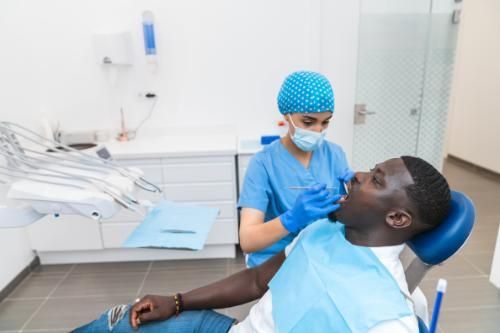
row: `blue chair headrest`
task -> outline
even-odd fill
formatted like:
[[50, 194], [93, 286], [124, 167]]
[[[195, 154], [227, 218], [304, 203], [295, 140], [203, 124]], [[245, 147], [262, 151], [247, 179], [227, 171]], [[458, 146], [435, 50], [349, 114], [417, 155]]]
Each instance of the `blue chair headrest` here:
[[459, 250], [468, 238], [472, 230], [475, 219], [475, 209], [471, 200], [465, 194], [451, 190], [451, 206], [447, 217], [439, 226], [432, 230], [418, 235], [409, 241], [407, 243], [417, 256], [425, 263], [431, 265], [436, 265], [446, 260]]

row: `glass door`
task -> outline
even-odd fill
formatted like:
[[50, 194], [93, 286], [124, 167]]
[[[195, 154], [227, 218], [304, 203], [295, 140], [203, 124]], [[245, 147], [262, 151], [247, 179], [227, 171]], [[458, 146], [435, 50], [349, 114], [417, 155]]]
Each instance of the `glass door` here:
[[354, 123], [353, 168], [361, 170], [365, 170], [386, 159], [403, 155], [418, 155], [441, 168], [443, 142], [456, 38], [458, 14], [455, 10], [456, 2], [433, 0], [361, 0], [356, 100]]

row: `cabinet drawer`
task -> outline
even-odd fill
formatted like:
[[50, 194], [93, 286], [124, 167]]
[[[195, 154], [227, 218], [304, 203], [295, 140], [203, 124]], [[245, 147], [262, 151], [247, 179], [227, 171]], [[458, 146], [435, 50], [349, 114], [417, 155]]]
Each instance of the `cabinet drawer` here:
[[155, 183], [157, 185], [163, 183], [163, 173], [162, 168], [161, 159], [149, 159], [144, 160], [140, 159], [134, 160], [117, 160], [118, 164], [125, 166], [129, 166], [136, 167], [140, 169], [144, 172], [144, 178], [151, 182]]
[[164, 197], [168, 200], [183, 202], [204, 201], [234, 201], [235, 183], [217, 183], [211, 184], [209, 183], [205, 184], [201, 183], [199, 184], [167, 184], [163, 187], [164, 191]]
[[235, 170], [234, 163], [226, 162], [222, 163], [208, 163], [186, 164], [169, 164], [163, 166], [163, 175], [164, 183], [168, 184], [183, 183], [217, 182], [230, 182], [234, 180]]
[[162, 183], [164, 182], [163, 178], [163, 174], [162, 167], [158, 165], [137, 165], [139, 166], [134, 166], [140, 169], [144, 172], [144, 176], [143, 177], [147, 180], [157, 185]]
[[248, 166], [253, 155], [239, 155], [238, 158], [238, 195], [240, 194], [244, 184], [244, 181]]
[[[102, 235], [104, 248], [121, 248], [123, 243], [137, 226], [140, 223], [110, 223], [102, 225], [101, 226]], [[215, 222], [208, 236], [206, 244], [236, 244], [238, 241], [238, 227], [235, 220], [221, 220]]]
[[[228, 202], [189, 202], [189, 204], [204, 206], [210, 207], [219, 208], [220, 212], [219, 211], [218, 219], [228, 219], [236, 217], [236, 207], [234, 201]], [[142, 218], [136, 213], [132, 211], [125, 209], [121, 209], [117, 214], [110, 219], [105, 220], [101, 220], [101, 223], [124, 222], [139, 222]]]

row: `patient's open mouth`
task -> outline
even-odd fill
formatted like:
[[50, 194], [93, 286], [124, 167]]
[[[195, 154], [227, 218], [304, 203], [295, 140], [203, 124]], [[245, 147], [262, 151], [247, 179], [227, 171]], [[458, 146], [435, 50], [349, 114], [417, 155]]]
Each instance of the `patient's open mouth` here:
[[339, 201], [340, 204], [345, 203], [347, 200], [348, 202], [349, 194], [346, 195], [342, 196]]
[[349, 200], [350, 194], [352, 190], [352, 186], [351, 182], [347, 182], [346, 184], [345, 182], [345, 187], [346, 193], [339, 201], [341, 204]]

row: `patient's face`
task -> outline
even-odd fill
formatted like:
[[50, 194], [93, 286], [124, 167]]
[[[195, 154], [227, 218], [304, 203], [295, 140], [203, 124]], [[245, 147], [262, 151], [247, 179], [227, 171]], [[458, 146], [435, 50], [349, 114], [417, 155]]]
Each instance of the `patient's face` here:
[[347, 225], [358, 226], [369, 225], [375, 223], [385, 221], [385, 216], [389, 210], [399, 208], [405, 208], [409, 207], [409, 202], [404, 188], [408, 185], [413, 184], [412, 178], [403, 162], [399, 157], [395, 159], [391, 159], [376, 165], [373, 169], [368, 172], [357, 172], [355, 176], [348, 185], [349, 189], [349, 196], [342, 202], [341, 207], [335, 214], [337, 219]]

